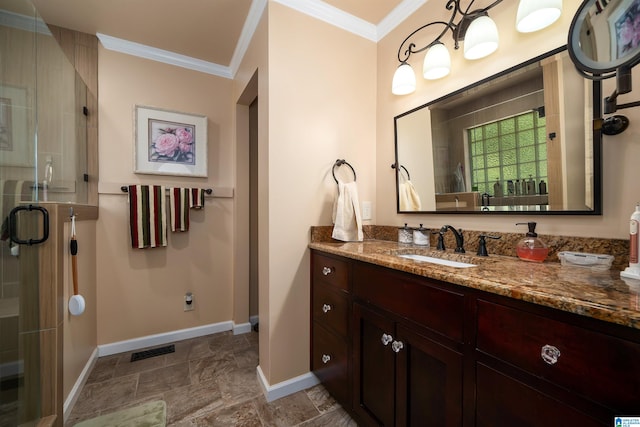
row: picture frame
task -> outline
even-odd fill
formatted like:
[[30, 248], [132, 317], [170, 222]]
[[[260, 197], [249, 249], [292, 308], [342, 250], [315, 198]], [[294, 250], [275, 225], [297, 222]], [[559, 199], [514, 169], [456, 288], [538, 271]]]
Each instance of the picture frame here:
[[619, 7], [612, 11], [607, 19], [611, 34], [611, 56], [612, 60], [617, 60], [629, 55], [635, 54], [640, 43], [640, 37], [638, 37], [637, 22], [640, 21], [640, 0], [634, 0], [625, 8]]
[[27, 88], [7, 85], [0, 85], [0, 164], [4, 166], [31, 167], [35, 164], [34, 154], [35, 144], [32, 133], [30, 130], [31, 121], [29, 116], [31, 109], [28, 104], [28, 93]]
[[134, 151], [134, 173], [200, 177], [207, 177], [207, 117], [199, 115], [162, 109], [146, 106], [136, 105], [134, 117], [135, 136]]

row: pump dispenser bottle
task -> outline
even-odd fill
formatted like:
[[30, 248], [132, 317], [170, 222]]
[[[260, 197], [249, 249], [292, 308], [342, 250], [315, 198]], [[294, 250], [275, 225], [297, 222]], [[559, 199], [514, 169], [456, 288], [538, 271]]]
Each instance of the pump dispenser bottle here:
[[527, 223], [516, 223], [516, 225], [528, 225], [529, 230], [526, 234], [526, 236], [517, 243], [516, 250], [517, 256], [522, 260], [534, 262], [543, 262], [547, 257], [549, 250], [548, 246], [543, 241], [537, 237], [537, 233], [535, 232], [536, 222], [529, 222]]
[[636, 279], [640, 279], [640, 262], [639, 258], [640, 246], [640, 240], [639, 236], [640, 226], [640, 202], [636, 206], [635, 210], [632, 214], [630, 220], [630, 244], [629, 265], [625, 270], [620, 273], [621, 277]]

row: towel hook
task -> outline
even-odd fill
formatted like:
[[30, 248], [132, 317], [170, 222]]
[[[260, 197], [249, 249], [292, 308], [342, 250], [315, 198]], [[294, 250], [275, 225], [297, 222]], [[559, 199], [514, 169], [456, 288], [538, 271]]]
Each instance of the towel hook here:
[[332, 174], [335, 181], [338, 185], [338, 180], [336, 177], [335, 172], [335, 168], [346, 164], [352, 171], [354, 176], [354, 183], [356, 180], [356, 173], [354, 169], [346, 160], [342, 159], [338, 159], [334, 164], [332, 170]]
[[[404, 170], [407, 176], [407, 180], [410, 180], [410, 175], [407, 169], [402, 165], [400, 165], [400, 168]], [[396, 165], [395, 163], [391, 165], [391, 168], [396, 169], [397, 169], [397, 163]]]

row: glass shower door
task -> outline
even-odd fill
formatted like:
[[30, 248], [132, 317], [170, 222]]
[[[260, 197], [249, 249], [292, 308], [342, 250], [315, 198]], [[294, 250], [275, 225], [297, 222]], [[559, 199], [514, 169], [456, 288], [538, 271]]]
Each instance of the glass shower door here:
[[37, 67], [36, 63], [38, 30], [43, 25], [36, 17], [35, 9], [28, 0], [0, 0], [0, 218], [2, 229], [0, 245], [0, 426], [14, 426], [28, 424], [40, 418], [41, 408], [40, 391], [41, 387], [40, 324], [38, 261], [38, 246], [28, 241], [43, 230], [40, 211], [29, 210], [29, 206], [38, 207], [37, 140], [36, 136], [37, 122]]

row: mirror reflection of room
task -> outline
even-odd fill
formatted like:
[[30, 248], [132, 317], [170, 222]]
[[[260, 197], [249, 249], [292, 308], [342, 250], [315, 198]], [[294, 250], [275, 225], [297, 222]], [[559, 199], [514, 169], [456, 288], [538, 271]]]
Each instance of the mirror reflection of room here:
[[[399, 203], [399, 211], [588, 211], [594, 209], [594, 140], [590, 123], [593, 117], [592, 82], [584, 79], [577, 73], [565, 49], [559, 49], [528, 65], [515, 68], [509, 72], [407, 113], [396, 118], [397, 162], [411, 170], [412, 184], [422, 201], [421, 209], [413, 209], [410, 205]], [[400, 197], [402, 180], [399, 175], [398, 180]]]

